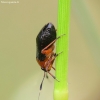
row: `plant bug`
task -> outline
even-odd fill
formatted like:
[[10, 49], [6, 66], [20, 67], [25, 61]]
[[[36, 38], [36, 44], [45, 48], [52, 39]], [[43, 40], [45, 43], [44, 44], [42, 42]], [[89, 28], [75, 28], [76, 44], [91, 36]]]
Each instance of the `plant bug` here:
[[[36, 55], [36, 59], [42, 70], [44, 71], [44, 75], [42, 81], [40, 85], [40, 90], [42, 89], [42, 85], [45, 77], [45, 73], [49, 73], [53, 78], [59, 82], [55, 76], [51, 73], [50, 72], [50, 71], [52, 67], [55, 71], [55, 68], [53, 67], [53, 63], [55, 59], [60, 53], [58, 54], [54, 53], [53, 51], [55, 47], [54, 46], [54, 42], [55, 44], [56, 40], [60, 38], [62, 36], [60, 36], [56, 38], [56, 30], [53, 24], [51, 23], [46, 24], [43, 28], [42, 28], [37, 36], [36, 41], [37, 48], [36, 52], [37, 50]], [[40, 93], [39, 94], [40, 96]]]

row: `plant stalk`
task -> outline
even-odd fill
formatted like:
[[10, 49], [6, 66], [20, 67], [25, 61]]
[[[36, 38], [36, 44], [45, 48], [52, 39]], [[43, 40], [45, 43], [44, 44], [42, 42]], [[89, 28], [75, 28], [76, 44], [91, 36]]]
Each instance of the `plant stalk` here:
[[[70, 14], [70, 0], [58, 0], [58, 26], [57, 33], [57, 37], [60, 36], [62, 37], [58, 39], [56, 45], [56, 53], [58, 53], [62, 52], [56, 59], [56, 78], [61, 82], [57, 82], [55, 79], [54, 92], [54, 100], [68, 100], [68, 58], [69, 42], [69, 22], [70, 18], [69, 20]], [[64, 34], [66, 35], [63, 35]], [[61, 36], [62, 35], [64, 36]]]

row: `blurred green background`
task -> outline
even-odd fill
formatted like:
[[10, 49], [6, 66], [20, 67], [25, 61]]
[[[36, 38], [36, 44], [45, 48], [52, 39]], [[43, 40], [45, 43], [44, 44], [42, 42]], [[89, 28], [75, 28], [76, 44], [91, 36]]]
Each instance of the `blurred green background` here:
[[[43, 76], [43, 72], [40, 68], [36, 61], [36, 37], [40, 30], [43, 26], [44, 25], [49, 22], [52, 22], [55, 26], [57, 29], [57, 0], [38, 0], [40, 1], [32, 0], [19, 0], [19, 4], [4, 4], [0, 2], [0, 100], [38, 100], [39, 87]], [[99, 29], [100, 23], [100, 0], [71, 0], [71, 5], [70, 28], [70, 32], [69, 55], [69, 71], [68, 76], [69, 74], [68, 80], [69, 78], [69, 100], [100, 100], [100, 45], [100, 27]], [[41, 93], [40, 100], [53, 100], [53, 87], [54, 81], [50, 76], [49, 79], [45, 79], [43, 86], [42, 92]]]

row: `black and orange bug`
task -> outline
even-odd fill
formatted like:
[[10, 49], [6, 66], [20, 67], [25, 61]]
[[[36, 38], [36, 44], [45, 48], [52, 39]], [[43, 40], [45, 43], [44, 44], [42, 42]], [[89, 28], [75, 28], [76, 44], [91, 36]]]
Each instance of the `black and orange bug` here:
[[40, 91], [42, 88], [43, 81], [45, 77], [45, 74], [46, 72], [50, 74], [54, 79], [58, 81], [56, 77], [50, 73], [51, 68], [53, 68], [55, 71], [55, 68], [53, 67], [53, 63], [55, 59], [55, 58], [59, 55], [53, 52], [54, 48], [54, 44], [56, 41], [56, 40], [60, 38], [60, 36], [56, 38], [56, 30], [53, 24], [51, 23], [46, 24], [43, 28], [42, 28], [37, 36], [36, 41], [37, 48], [36, 53], [36, 59], [41, 68], [44, 72], [43, 80], [42, 81], [40, 87]]

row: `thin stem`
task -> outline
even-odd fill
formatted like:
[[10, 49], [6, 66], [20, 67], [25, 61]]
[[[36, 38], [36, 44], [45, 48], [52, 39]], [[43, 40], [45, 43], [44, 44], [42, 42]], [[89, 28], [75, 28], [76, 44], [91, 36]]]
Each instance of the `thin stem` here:
[[54, 96], [54, 100], [68, 100], [68, 57], [69, 41], [69, 24], [70, 8], [70, 0], [58, 0], [58, 24], [57, 35], [59, 36], [63, 34], [66, 34], [62, 36], [61, 37], [61, 38], [57, 40], [56, 46], [57, 45], [56, 49], [56, 53], [62, 52], [56, 59], [56, 77], [60, 82], [55, 81]]

